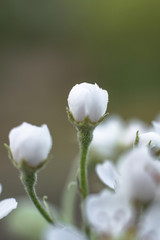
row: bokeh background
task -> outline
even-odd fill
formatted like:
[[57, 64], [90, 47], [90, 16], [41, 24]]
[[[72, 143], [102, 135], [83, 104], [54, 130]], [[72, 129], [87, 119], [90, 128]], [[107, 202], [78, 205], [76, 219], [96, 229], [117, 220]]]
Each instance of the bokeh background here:
[[[0, 181], [3, 186], [3, 193], [0, 198], [23, 196], [24, 190], [19, 179], [19, 174], [9, 161], [6, 150], [3, 146], [3, 142], [8, 143], [8, 134], [10, 129], [20, 124], [24, 121], [37, 125], [47, 123], [53, 137], [53, 158], [46, 167], [39, 175], [37, 189], [40, 196], [47, 195], [51, 201], [59, 206], [63, 187], [72, 162], [78, 151], [78, 147], [75, 130], [67, 120], [66, 109], [68, 93], [74, 84], [86, 81], [92, 83], [96, 83], [103, 88], [108, 90], [110, 98], [108, 109], [109, 114], [118, 113], [125, 119], [136, 117], [149, 123], [160, 111], [160, 16], [159, 12], [160, 4], [159, 0], [130, 0], [56, 0], [36, 1], [14, 0], [2, 0], [0, 4], [0, 150]], [[5, 219], [0, 222], [1, 234], [1, 239], [15, 239], [7, 233], [7, 228], [3, 228]]]

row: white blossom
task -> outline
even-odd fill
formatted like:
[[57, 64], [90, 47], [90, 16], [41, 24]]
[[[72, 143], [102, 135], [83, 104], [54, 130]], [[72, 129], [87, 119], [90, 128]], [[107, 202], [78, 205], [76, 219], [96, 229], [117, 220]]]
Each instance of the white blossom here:
[[[9, 198], [7, 199], [1, 200], [0, 203], [0, 219], [4, 218], [6, 216], [13, 210], [17, 207], [17, 203], [15, 199], [13, 198]], [[0, 194], [2, 190], [2, 187], [0, 184]]]
[[29, 166], [34, 167], [38, 166], [38, 165], [46, 159], [51, 149], [52, 145], [52, 140], [48, 127], [44, 124], [40, 127], [32, 125], [28, 123], [24, 122], [19, 126], [14, 128], [10, 131], [9, 136], [10, 148], [15, 162], [19, 163], [23, 160], [25, 160]]
[[121, 194], [114, 193], [110, 191], [106, 190], [104, 190], [98, 194], [93, 194], [88, 196], [86, 200], [85, 211], [86, 209], [86, 214], [88, 222], [94, 229], [97, 233], [99, 235], [104, 235], [114, 237], [116, 237], [125, 232], [130, 225], [131, 225], [134, 218], [134, 213], [132, 208], [130, 204], [125, 200]]
[[87, 239], [83, 233], [82, 233], [72, 226], [53, 226], [55, 227], [50, 227], [46, 229], [44, 233], [43, 240], [54, 240], [52, 239], [59, 240], [87, 240]]
[[120, 191], [127, 199], [134, 200], [138, 200], [143, 202], [147, 202], [159, 196], [160, 194], [160, 162], [153, 157], [147, 148], [143, 146], [144, 147], [137, 147], [131, 150], [120, 157], [119, 162], [117, 169], [111, 162], [107, 160], [103, 163], [96, 166], [96, 170], [97, 174], [103, 183], [112, 189]]
[[83, 82], [85, 83], [77, 84], [71, 89], [71, 90], [68, 97], [68, 103], [69, 109], [72, 114], [74, 118], [77, 122], [81, 122], [82, 121], [88, 116], [91, 122], [96, 122], [100, 120], [100, 119], [105, 113], [107, 109], [108, 99], [108, 95], [107, 91], [100, 88], [97, 84], [92, 84]]
[[93, 135], [93, 139], [91, 145], [91, 150], [104, 158], [110, 158], [116, 156], [116, 154], [122, 151], [123, 149], [123, 151], [132, 147], [135, 141], [136, 135], [137, 130], [141, 133], [143, 133], [147, 131], [147, 126], [142, 122], [138, 120], [131, 120], [127, 123], [120, 118], [119, 116], [113, 115], [114, 116], [109, 116], [106, 120], [106, 121], [101, 124], [94, 130]]

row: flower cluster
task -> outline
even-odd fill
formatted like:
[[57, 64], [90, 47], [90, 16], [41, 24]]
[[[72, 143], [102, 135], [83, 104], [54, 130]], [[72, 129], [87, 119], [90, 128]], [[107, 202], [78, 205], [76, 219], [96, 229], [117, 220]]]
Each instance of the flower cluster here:
[[[39, 199], [35, 190], [35, 186], [38, 171], [45, 165], [52, 147], [52, 138], [48, 128], [45, 124], [40, 127], [35, 126], [28, 123], [24, 123], [17, 127], [12, 129], [9, 134], [9, 146], [6, 145], [11, 159], [20, 172], [20, 177], [26, 191], [41, 214], [47, 221], [50, 225], [45, 228], [41, 237], [44, 240], [50, 240], [54, 239], [63, 240], [149, 240], [156, 240], [160, 239], [159, 221], [160, 221], [160, 121], [154, 121], [152, 127], [148, 126], [143, 122], [135, 119], [125, 123], [119, 116], [111, 116], [107, 117], [108, 94], [106, 90], [99, 88], [97, 84], [82, 83], [74, 86], [71, 90], [68, 97], [68, 109], [67, 107], [68, 118], [77, 130], [80, 149], [80, 161], [72, 173], [63, 195], [63, 201], [62, 211], [56, 210], [48, 205], [44, 199], [43, 204]], [[2, 217], [8, 214], [12, 209], [16, 208], [17, 203], [14, 199], [11, 199], [0, 202], [0, 216]], [[81, 217], [78, 219], [82, 221], [83, 229], [78, 229], [74, 216], [77, 193], [78, 191], [81, 198]], [[91, 189], [94, 193], [90, 192], [88, 180], [88, 171], [92, 170], [94, 165], [100, 187], [96, 191], [93, 185]], [[70, 187], [73, 182], [77, 187], [77, 191], [70, 191]], [[1, 210], [1, 205], [4, 210]]]
[[[109, 158], [104, 158], [103, 162], [97, 164], [95, 169], [97, 174], [100, 179], [109, 189], [103, 189], [100, 193], [88, 195], [86, 202], [86, 215], [89, 224], [99, 237], [105, 236], [105, 239], [114, 239], [115, 237], [119, 239], [128, 239], [132, 232], [132, 239], [141, 240], [154, 240], [160, 238], [160, 231], [158, 230], [157, 223], [159, 222], [160, 216], [159, 212], [160, 208], [159, 201], [160, 203], [160, 159], [158, 153], [160, 149], [159, 132], [160, 122], [153, 122], [153, 127], [148, 128], [148, 132], [138, 135], [138, 141], [135, 145], [136, 134], [136, 130], [132, 139], [132, 146], [129, 150], [125, 151], [116, 159], [116, 163], [111, 160], [111, 153]], [[115, 138], [115, 141], [111, 142], [117, 145], [117, 138]], [[106, 126], [101, 125], [100, 128], [104, 128], [105, 131]], [[102, 144], [101, 148], [106, 148], [105, 144]], [[123, 141], [124, 137], [124, 133], [121, 140]], [[115, 118], [113, 118], [113, 123], [115, 122]], [[108, 125], [112, 125], [110, 121]], [[137, 129], [141, 132], [141, 128]], [[153, 132], [149, 132], [151, 128]], [[99, 148], [95, 144], [94, 147]], [[108, 140], [108, 135], [105, 139]], [[104, 136], [104, 132], [103, 132], [102, 136]], [[156, 142], [154, 136], [156, 136]], [[106, 140], [106, 146], [108, 143]]]

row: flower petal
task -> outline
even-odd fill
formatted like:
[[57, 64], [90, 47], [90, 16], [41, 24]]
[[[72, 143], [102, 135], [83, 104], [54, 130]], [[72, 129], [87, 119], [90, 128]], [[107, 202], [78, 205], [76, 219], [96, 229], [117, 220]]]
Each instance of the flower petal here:
[[113, 164], [109, 161], [106, 161], [102, 164], [97, 164], [96, 167], [96, 172], [99, 177], [103, 183], [107, 185], [109, 187], [115, 190], [116, 189], [119, 178], [118, 174]]
[[0, 219], [1, 219], [6, 216], [14, 209], [17, 207], [17, 203], [15, 199], [14, 198], [10, 198], [8, 199], [7, 199], [0, 201]]

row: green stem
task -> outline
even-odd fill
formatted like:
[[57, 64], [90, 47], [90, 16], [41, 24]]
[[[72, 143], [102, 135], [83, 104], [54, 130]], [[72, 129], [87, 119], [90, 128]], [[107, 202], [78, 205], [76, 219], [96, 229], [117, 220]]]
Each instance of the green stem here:
[[80, 163], [80, 186], [82, 198], [84, 201], [87, 196], [88, 194], [88, 185], [87, 168], [87, 157], [89, 146], [92, 140], [93, 136], [93, 129], [88, 127], [89, 126], [83, 127], [79, 128], [79, 132], [78, 135], [80, 143], [81, 156]]
[[87, 197], [88, 193], [88, 184], [87, 169], [87, 157], [88, 147], [81, 146], [81, 153], [80, 168], [80, 182], [82, 197], [84, 200]]
[[35, 185], [37, 176], [36, 173], [32, 172], [21, 172], [21, 180], [24, 185], [24, 187], [27, 193], [33, 202], [34, 204], [41, 214], [47, 221], [48, 222], [52, 224], [54, 224], [54, 222], [45, 209], [42, 205], [39, 199], [38, 198], [38, 197], [35, 190]]
[[82, 216], [84, 225], [84, 229], [86, 234], [89, 238], [90, 240], [90, 229], [86, 221], [84, 213], [84, 201], [86, 198], [88, 194], [88, 185], [87, 166], [87, 157], [90, 143], [91, 143], [93, 136], [93, 132], [94, 128], [87, 125], [85, 125], [78, 128], [78, 136], [80, 144], [81, 155], [80, 162], [80, 190], [83, 202], [81, 207], [82, 209]]

